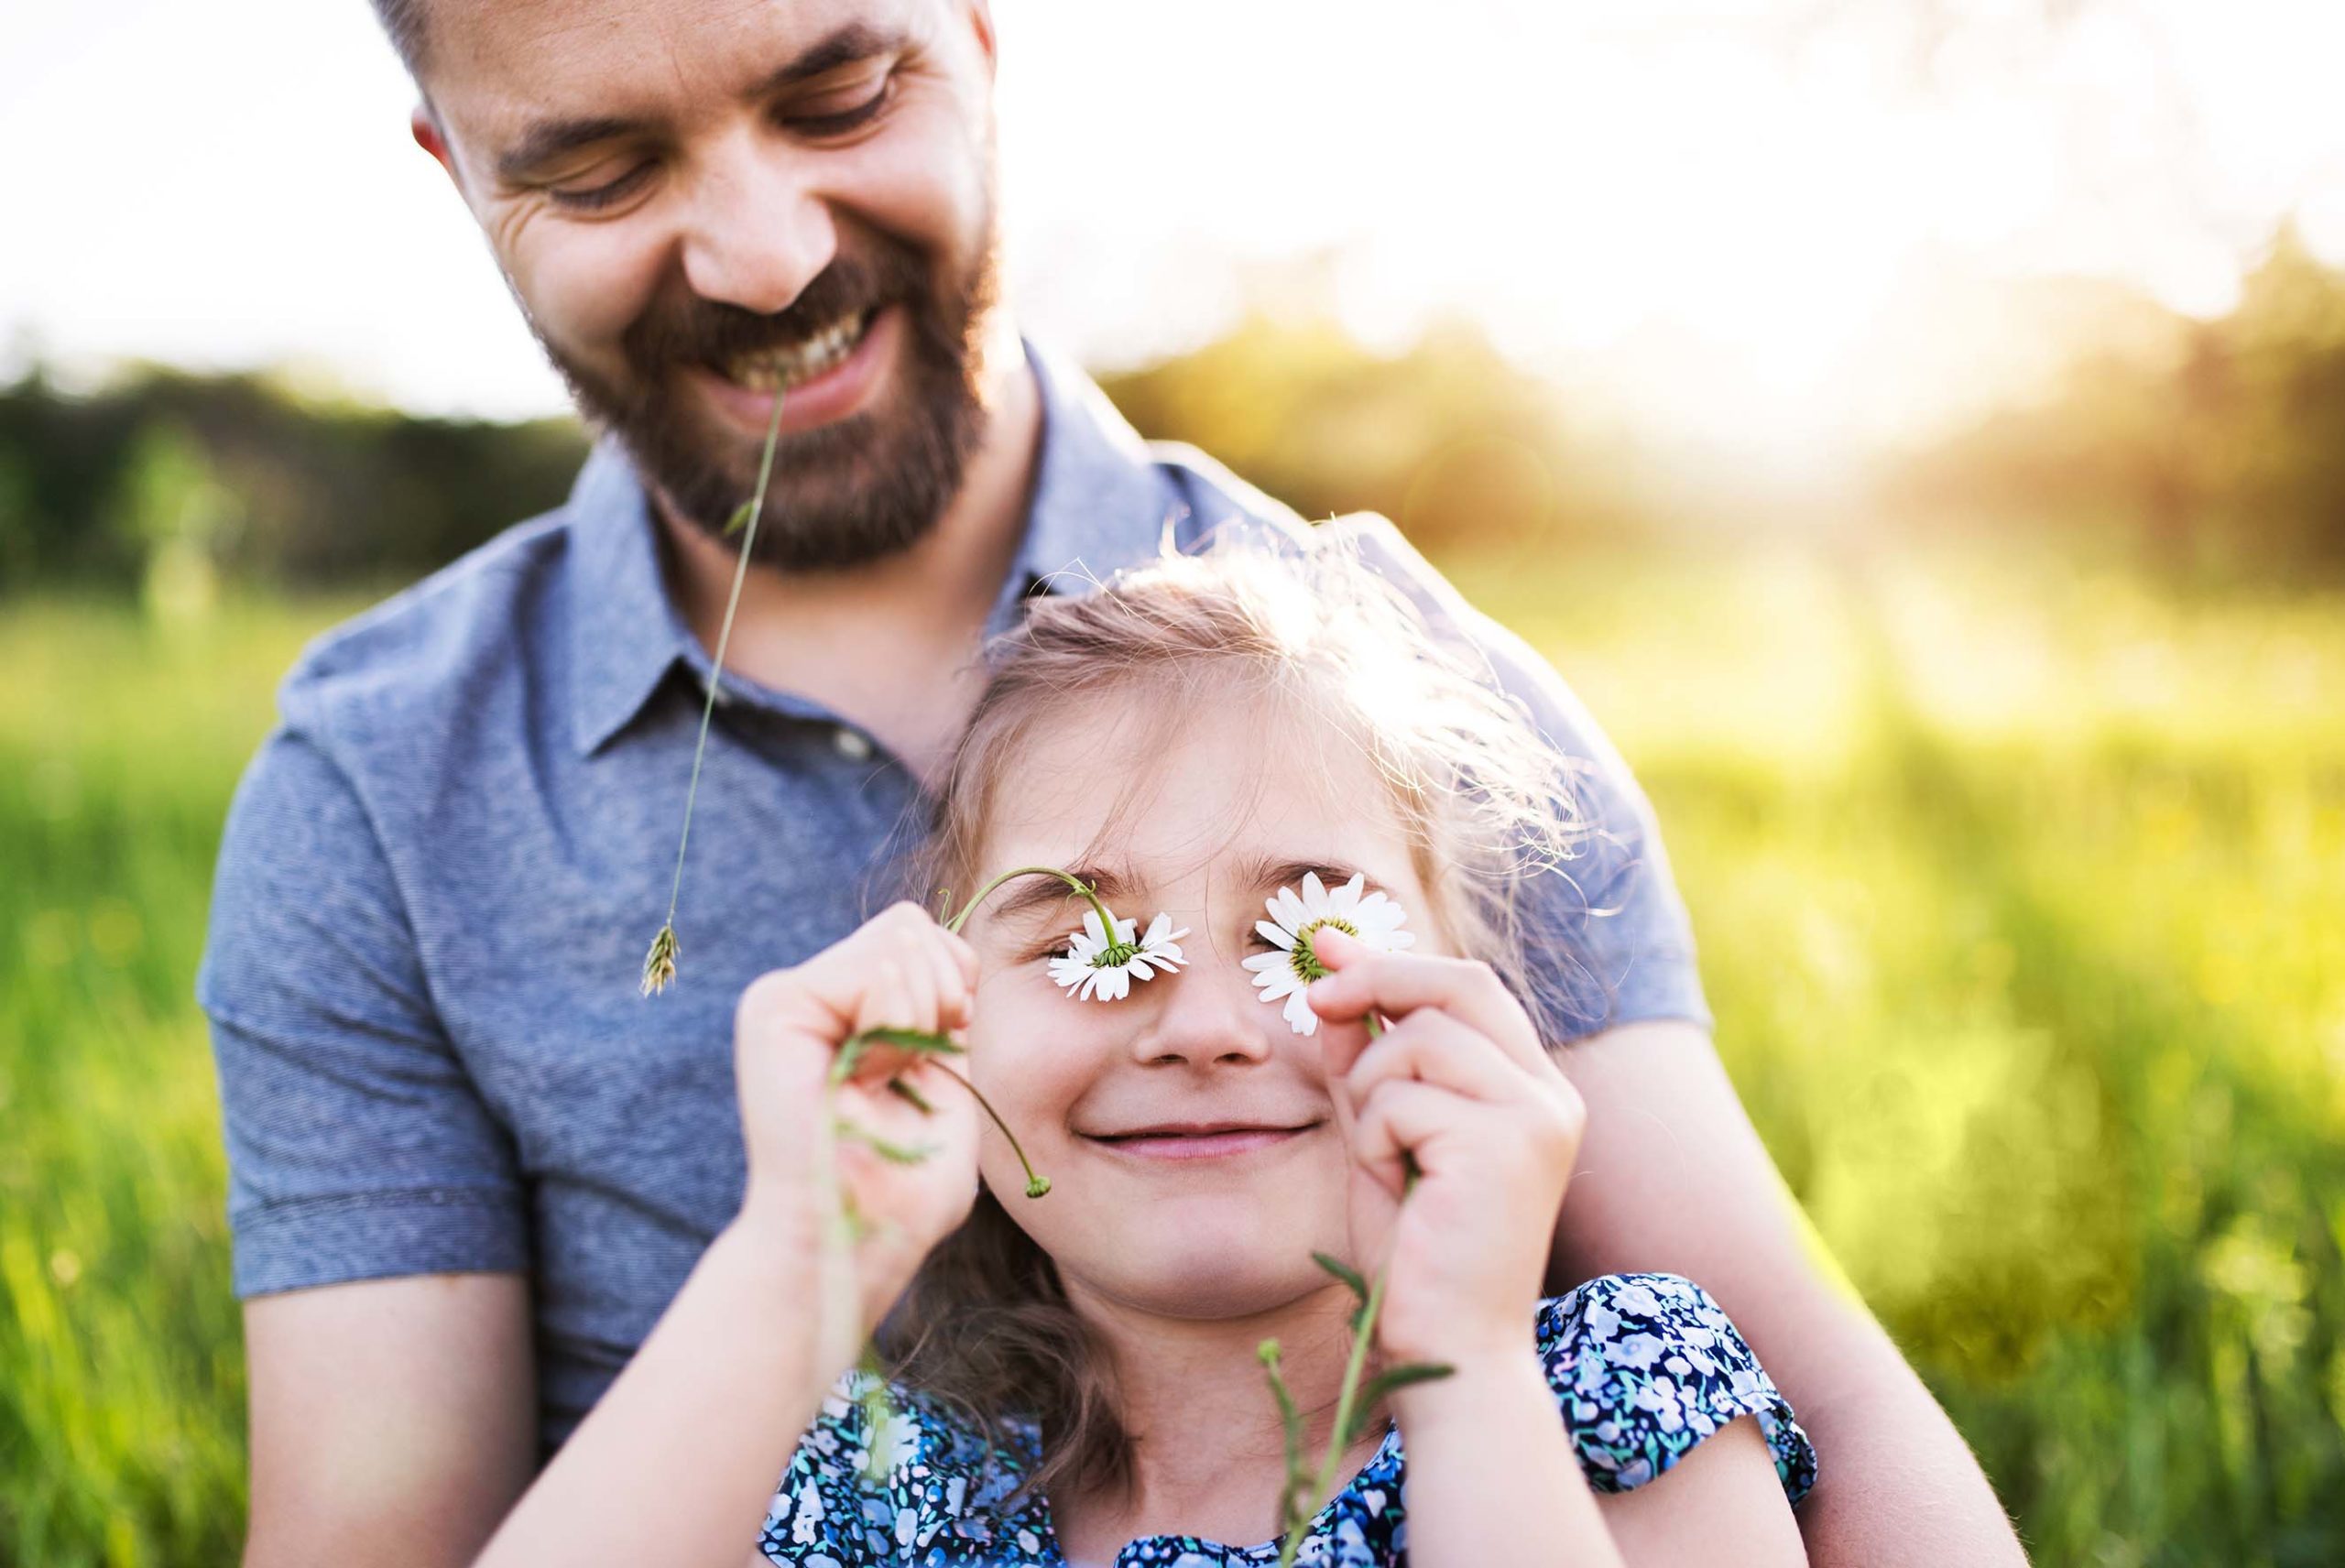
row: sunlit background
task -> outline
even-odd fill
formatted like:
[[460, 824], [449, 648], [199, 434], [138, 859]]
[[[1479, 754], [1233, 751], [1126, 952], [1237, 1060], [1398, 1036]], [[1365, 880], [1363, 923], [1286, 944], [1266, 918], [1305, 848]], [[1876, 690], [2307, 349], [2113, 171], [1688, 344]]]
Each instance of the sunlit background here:
[[[1012, 298], [1029, 329], [1086, 363], [1144, 431], [1194, 441], [1309, 514], [1383, 510], [1560, 667], [1626, 751], [1656, 803], [1699, 934], [1722, 1055], [1816, 1229], [1964, 1429], [2041, 1563], [2112, 1568], [2345, 1562], [2345, 9], [2297, 0], [1606, 0], [1603, 4], [1000, 0], [1000, 115]], [[227, 1561], [243, 1527], [242, 1368], [226, 1269], [216, 1102], [191, 985], [221, 815], [283, 670], [308, 636], [562, 495], [580, 439], [465, 211], [404, 129], [411, 93], [362, 0], [98, 1], [0, 12], [0, 136], [13, 151], [0, 278], [0, 1563]]]
[[[2034, 373], [2089, 324], [2022, 282], [2105, 278], [2185, 312], [2219, 314], [2285, 220], [2323, 259], [2345, 260], [2345, 130], [2334, 68], [2345, 55], [2345, 11], [2296, 0], [1890, 0], [1394, 4], [1375, 0], [1193, 0], [1182, 5], [1010, 0], [1001, 6], [1000, 117], [1017, 303], [1035, 329], [1095, 364], [1123, 365], [1195, 344], [1301, 271], [1347, 329], [1385, 347], [1452, 313], [1484, 323], [1511, 358], [1562, 378], [1664, 439], [1712, 439], [1741, 455], [1813, 463], [1937, 421]], [[15, 6], [0, 27], [0, 136], [15, 148], [12, 242], [0, 251], [0, 322], [23, 333], [16, 345], [89, 371], [125, 356], [212, 367], [291, 364], [414, 410], [526, 416], [565, 407], [442, 174], [404, 135], [412, 93], [361, 3], [247, 0], [216, 5], [108, 0], [84, 6]]]

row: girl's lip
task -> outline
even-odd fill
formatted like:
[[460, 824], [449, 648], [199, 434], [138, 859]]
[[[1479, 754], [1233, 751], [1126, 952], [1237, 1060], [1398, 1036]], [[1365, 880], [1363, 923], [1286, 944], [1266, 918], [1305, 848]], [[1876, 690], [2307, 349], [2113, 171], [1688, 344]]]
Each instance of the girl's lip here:
[[900, 304], [889, 304], [876, 310], [853, 351], [836, 365], [779, 394], [747, 389], [702, 365], [687, 366], [684, 374], [705, 389], [728, 420], [745, 432], [762, 439], [771, 419], [774, 397], [784, 399], [781, 432], [785, 435], [834, 422], [867, 408], [894, 354], [904, 312]]
[[1318, 1123], [1297, 1127], [1217, 1124], [1191, 1127], [1159, 1127], [1132, 1133], [1094, 1138], [1094, 1141], [1119, 1153], [1143, 1160], [1177, 1162], [1227, 1158], [1277, 1146], [1307, 1133]]

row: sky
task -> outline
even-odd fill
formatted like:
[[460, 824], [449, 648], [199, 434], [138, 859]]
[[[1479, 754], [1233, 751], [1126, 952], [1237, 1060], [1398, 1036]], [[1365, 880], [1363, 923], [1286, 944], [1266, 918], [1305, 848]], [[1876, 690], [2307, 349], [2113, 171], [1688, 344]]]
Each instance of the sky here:
[[[2345, 123], [2332, 65], [2345, 55], [2345, 7], [2296, 0], [1456, 0], [1440, 7], [1347, 0], [998, 0], [1000, 124], [1010, 297], [1027, 328], [1098, 366], [1131, 364], [1205, 340], [1254, 299], [1333, 310], [1371, 343], [1397, 345], [1435, 317], [1476, 319], [1505, 350], [1642, 427], [1797, 459], [1921, 429], [2043, 370], [2045, 329], [2010, 303], [2012, 285], [2075, 275], [2120, 280], [2188, 311], [2220, 312], [2283, 220], [2293, 218], [2318, 253], [2345, 261]], [[419, 410], [518, 416], [566, 407], [453, 188], [406, 134], [411, 91], [363, 0], [88, 0], [0, 10], [0, 136], [15, 153], [12, 235], [0, 247], [0, 371], [35, 353], [84, 373], [127, 356], [211, 369], [270, 365]]]

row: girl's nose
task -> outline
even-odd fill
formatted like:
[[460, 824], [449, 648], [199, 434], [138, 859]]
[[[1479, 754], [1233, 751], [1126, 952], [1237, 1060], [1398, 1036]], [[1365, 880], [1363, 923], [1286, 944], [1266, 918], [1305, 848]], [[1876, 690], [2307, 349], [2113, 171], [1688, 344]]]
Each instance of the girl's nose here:
[[1135, 1060], [1143, 1065], [1177, 1064], [1203, 1067], [1219, 1063], [1241, 1066], [1267, 1060], [1271, 1052], [1270, 1039], [1246, 971], [1208, 950], [1195, 953], [1197, 962], [1176, 975], [1160, 976], [1145, 984], [1155, 1005], [1150, 1022], [1134, 1038], [1131, 1048]]

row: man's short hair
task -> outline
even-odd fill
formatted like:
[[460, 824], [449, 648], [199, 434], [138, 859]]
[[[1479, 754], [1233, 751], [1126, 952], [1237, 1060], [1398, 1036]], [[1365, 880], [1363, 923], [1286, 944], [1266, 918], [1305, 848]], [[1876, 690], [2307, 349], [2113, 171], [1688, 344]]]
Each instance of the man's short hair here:
[[425, 51], [425, 0], [372, 0], [373, 6], [394, 48], [411, 76], [420, 81]]

